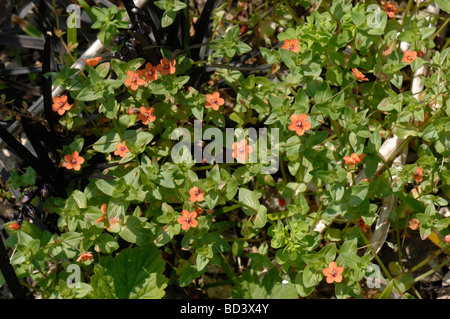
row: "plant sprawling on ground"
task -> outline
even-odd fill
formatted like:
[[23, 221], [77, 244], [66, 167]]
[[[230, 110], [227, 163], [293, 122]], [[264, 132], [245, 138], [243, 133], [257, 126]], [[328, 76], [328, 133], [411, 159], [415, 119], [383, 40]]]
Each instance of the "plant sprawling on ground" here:
[[[396, 248], [400, 255], [410, 236], [420, 236], [421, 242], [434, 241], [438, 253], [446, 255], [441, 268], [450, 261], [450, 218], [444, 214], [449, 196], [450, 107], [448, 86], [450, 73], [449, 42], [437, 44], [437, 35], [448, 22], [448, 5], [443, 1], [436, 1], [441, 14], [428, 14], [413, 2], [339, 1], [206, 1], [201, 11], [195, 11], [187, 0], [148, 1], [140, 9], [124, 0], [125, 8], [91, 6], [79, 0], [107, 51], [83, 58], [83, 70], [71, 68], [75, 60], [51, 51], [50, 42], [63, 38], [46, 36], [46, 53], [64, 65], [57, 71], [54, 59], [47, 56], [43, 69], [45, 111], [41, 121], [33, 122], [22, 117], [22, 124], [48, 137], [37, 146], [36, 157], [12, 142], [2, 130], [1, 137], [26, 159], [22, 173], [12, 172], [7, 186], [21, 191], [22, 207], [5, 226], [9, 236], [5, 243], [14, 250], [10, 260], [21, 283], [30, 277], [34, 285], [27, 287], [43, 298], [171, 298], [205, 296], [209, 287], [224, 287], [222, 297], [247, 298], [351, 297], [356, 298], [400, 296], [406, 298], [421, 298], [414, 284], [419, 278], [399, 260], [385, 264], [380, 257], [380, 247]], [[62, 88], [61, 93], [51, 97], [51, 86]], [[80, 269], [76, 278], [70, 270]]]

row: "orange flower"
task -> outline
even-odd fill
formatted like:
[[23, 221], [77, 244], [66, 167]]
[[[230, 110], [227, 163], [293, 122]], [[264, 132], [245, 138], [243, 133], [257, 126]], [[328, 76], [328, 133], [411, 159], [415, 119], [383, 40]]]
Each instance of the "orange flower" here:
[[190, 196], [191, 194], [190, 201], [193, 202], [199, 202], [203, 201], [204, 197], [204, 191], [200, 190], [199, 188], [194, 186], [189, 191]]
[[95, 67], [100, 61], [101, 59], [102, 61], [102, 57], [94, 57], [96, 58], [82, 59], [85, 63], [86, 64], [92, 67]]
[[247, 160], [249, 156], [253, 151], [253, 150], [252, 146], [248, 145], [247, 144], [247, 140], [243, 139], [239, 142], [235, 142], [232, 147], [234, 152], [233, 153], [233, 157], [236, 159], [240, 158], [239, 159], [243, 161]]
[[60, 115], [62, 115], [67, 111], [71, 109], [71, 105], [67, 103], [67, 99], [68, 99], [66, 95], [62, 95], [61, 97], [55, 96], [53, 99], [53, 101], [52, 110], [56, 112]]
[[309, 130], [311, 127], [311, 123], [307, 121], [307, 115], [304, 113], [298, 115], [294, 113], [290, 117], [290, 119], [292, 123], [289, 124], [288, 129], [292, 131], [295, 131], [297, 135], [301, 136], [304, 135], [305, 131]]
[[12, 230], [19, 230], [21, 228], [21, 224], [20, 226], [17, 222], [15, 222], [7, 226]]
[[79, 171], [81, 167], [81, 166], [84, 162], [85, 161], [83, 157], [79, 156], [79, 152], [75, 151], [70, 155], [65, 155], [64, 159], [66, 163], [65, 164], [66, 169], [74, 169], [75, 171]]
[[283, 44], [282, 48], [290, 50], [297, 53], [300, 51], [299, 43], [298, 39], [294, 39], [290, 40], [291, 39], [286, 39]]
[[135, 107], [131, 107], [129, 108], [128, 108], [127, 112], [130, 116], [131, 115], [137, 114], [137, 111]]
[[196, 219], [198, 215], [197, 216], [197, 212], [194, 211], [190, 212], [186, 211], [188, 210], [183, 210], [182, 212], [182, 216], [178, 217], [177, 222], [182, 225], [182, 229], [187, 231], [190, 227], [194, 227], [194, 228], [198, 226], [198, 222]]
[[364, 74], [360, 72], [357, 68], [352, 68], [352, 72], [356, 79], [360, 81], [368, 81], [370, 80], [366, 78]]
[[142, 124], [146, 125], [150, 122], [154, 122], [156, 119], [155, 115], [153, 115], [154, 109], [153, 107], [145, 108], [145, 106], [141, 106], [139, 110], [140, 110], [140, 114], [138, 114], [138, 120], [142, 120]]
[[354, 165], [360, 163], [362, 160], [366, 155], [364, 154], [360, 155], [360, 156], [355, 153], [354, 153], [350, 155], [352, 156], [344, 156], [343, 158], [346, 164], [349, 164]]
[[136, 72], [147, 81], [146, 82], [148, 83], [153, 80], [157, 80], [158, 78], [158, 70], [156, 66], [152, 66], [152, 64], [150, 63], [146, 63], [145, 68]]
[[131, 90], [137, 90], [138, 86], [146, 84], [144, 80], [140, 78], [139, 74], [132, 71], [128, 71], [127, 74], [128, 78], [126, 79], [125, 79], [124, 83], [126, 86], [130, 86]]
[[367, 225], [362, 218], [359, 218], [358, 223], [358, 225], [361, 229], [362, 227], [363, 232], [366, 233], [367, 233], [367, 229], [369, 229], [372, 227], [368, 225]]
[[417, 59], [417, 53], [416, 51], [412, 51], [406, 50], [402, 59], [403, 62], [408, 64], [412, 62], [412, 61]]
[[224, 99], [222, 98], [220, 98], [220, 94], [219, 92], [215, 92], [212, 94], [206, 94], [206, 98], [207, 100], [205, 106], [207, 108], [211, 108], [211, 106], [214, 111], [218, 111], [220, 106], [224, 104]]
[[395, 15], [395, 14], [399, 13], [398, 8], [397, 10], [395, 2], [391, 3], [387, 3], [387, 1], [384, 5], [384, 11], [388, 14], [389, 18], [393, 18]]
[[420, 221], [418, 219], [414, 218], [409, 221], [409, 227], [411, 230], [415, 230], [419, 229], [420, 225]]
[[334, 262], [330, 262], [329, 267], [323, 269], [323, 275], [327, 277], [326, 279], [327, 283], [331, 283], [335, 282], [340, 283], [342, 280], [342, 274], [345, 268], [341, 266], [337, 266], [336, 262], [332, 261]]
[[420, 183], [423, 179], [423, 168], [421, 167], [419, 167], [414, 174], [413, 177], [417, 183]]
[[126, 145], [125, 142], [121, 143], [119, 142], [116, 146], [116, 151], [115, 149], [114, 154], [120, 156], [120, 157], [124, 157], [129, 151], [129, 150]]
[[161, 73], [161, 75], [173, 74], [176, 72], [176, 68], [175, 67], [176, 61], [174, 60], [170, 61], [166, 58], [165, 57], [160, 60], [160, 63], [157, 67], [157, 68]]
[[101, 208], [102, 214], [102, 216], [96, 220], [96, 223], [100, 223], [105, 218], [106, 214], [106, 212], [107, 204], [102, 204]]
[[84, 261], [82, 262], [86, 262], [88, 260], [92, 260], [93, 258], [93, 257], [92, 253], [88, 252], [84, 252], [82, 253], [81, 253], [77, 260], [77, 262]]

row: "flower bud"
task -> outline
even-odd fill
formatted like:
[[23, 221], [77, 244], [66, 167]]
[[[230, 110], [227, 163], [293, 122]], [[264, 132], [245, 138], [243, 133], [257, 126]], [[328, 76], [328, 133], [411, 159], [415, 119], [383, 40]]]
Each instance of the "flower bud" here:
[[41, 189], [40, 192], [41, 196], [44, 198], [48, 196], [50, 192], [49, 185], [45, 183]]

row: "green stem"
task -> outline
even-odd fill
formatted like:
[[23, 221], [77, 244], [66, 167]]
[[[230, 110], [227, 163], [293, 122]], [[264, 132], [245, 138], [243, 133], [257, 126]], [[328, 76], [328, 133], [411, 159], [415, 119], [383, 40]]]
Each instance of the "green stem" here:
[[364, 233], [360, 227], [357, 227], [358, 230], [363, 240], [371, 252], [373, 256], [377, 261], [380, 266], [388, 279], [393, 282], [393, 284], [398, 293], [400, 293], [402, 295], [401, 291], [396, 284], [393, 278], [390, 274], [388, 270], [385, 266], [384, 264], [374, 250], [372, 246], [368, 240]]
[[450, 21], [450, 18], [447, 18], [445, 22], [442, 25], [435, 33], [431, 38], [431, 40], [435, 40], [434, 39], [444, 28]]
[[415, 278], [415, 282], [417, 282], [430, 275], [437, 271], [449, 263], [450, 263], [450, 258], [449, 258], [443, 262], [439, 265], [435, 267], [429, 271]]
[[428, 257], [412, 268], [407, 272], [409, 274], [417, 270], [423, 266], [428, 263], [433, 259], [440, 255], [443, 251], [441, 248], [434, 253]]

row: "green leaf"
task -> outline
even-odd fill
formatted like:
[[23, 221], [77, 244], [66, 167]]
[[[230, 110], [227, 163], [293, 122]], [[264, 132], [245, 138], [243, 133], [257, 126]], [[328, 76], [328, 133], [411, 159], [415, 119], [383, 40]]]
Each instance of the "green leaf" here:
[[283, 278], [279, 270], [275, 268], [271, 268], [265, 275], [261, 282], [256, 272], [252, 272], [248, 268], [239, 279], [236, 285], [232, 289], [231, 296], [235, 299], [293, 299], [297, 298], [297, 291], [294, 284], [289, 281], [289, 277]]
[[394, 281], [390, 281], [386, 288], [385, 288], [381, 294], [378, 299], [390, 299], [390, 295], [392, 291], [393, 287]]
[[153, 241], [153, 237], [151, 229], [148, 228], [149, 223], [143, 222], [139, 218], [132, 215], [128, 215], [130, 216], [126, 216], [124, 224], [121, 229], [119, 233], [120, 237], [129, 242], [134, 243], [141, 244], [149, 241]]
[[102, 253], [110, 254], [119, 248], [119, 245], [113, 236], [109, 234], [105, 233], [102, 234], [96, 238], [95, 243], [96, 250], [98, 250]]
[[76, 201], [77, 204], [80, 209], [87, 208], [87, 200], [86, 195], [82, 192], [78, 190], [74, 190], [72, 194], [72, 198]]
[[352, 188], [350, 197], [348, 203], [350, 207], [354, 207], [357, 206], [362, 203], [367, 196], [369, 187], [367, 186], [369, 185], [354, 185]]
[[253, 216], [254, 214], [258, 212], [258, 207], [259, 209], [260, 204], [254, 192], [245, 188], [240, 188], [239, 191], [239, 201], [245, 204], [246, 206], [242, 205], [242, 208], [243, 212], [249, 216]]
[[161, 252], [153, 245], [144, 245], [125, 249], [119, 252], [115, 257], [109, 256], [101, 258], [99, 264], [95, 265], [94, 274], [91, 279], [91, 283], [93, 290], [91, 294], [91, 298], [102, 299], [156, 299], [164, 297], [165, 293], [164, 289], [167, 285], [168, 280], [163, 274], [165, 268], [165, 264], [161, 256]]
[[435, 2], [440, 9], [448, 13], [450, 13], [450, 2], [447, 0], [436, 0]]

